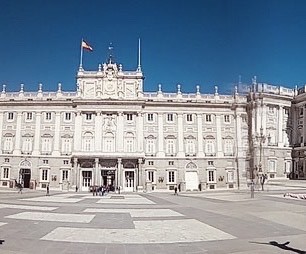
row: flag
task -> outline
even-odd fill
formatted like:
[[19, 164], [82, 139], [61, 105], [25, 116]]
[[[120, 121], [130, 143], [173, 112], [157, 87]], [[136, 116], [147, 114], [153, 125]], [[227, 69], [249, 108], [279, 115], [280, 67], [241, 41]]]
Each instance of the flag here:
[[90, 50], [88, 51], [93, 51], [93, 49], [88, 43], [83, 40], [82, 41], [82, 48], [85, 49]]

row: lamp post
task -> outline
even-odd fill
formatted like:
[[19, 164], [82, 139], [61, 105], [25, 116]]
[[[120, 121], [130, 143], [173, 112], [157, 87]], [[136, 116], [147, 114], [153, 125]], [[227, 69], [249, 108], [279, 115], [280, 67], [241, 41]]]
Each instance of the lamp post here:
[[259, 146], [260, 152], [258, 167], [258, 171], [260, 175], [260, 182], [263, 192], [264, 188], [263, 188], [266, 178], [266, 176], [263, 171], [262, 166], [263, 148], [263, 143], [265, 143], [266, 137], [267, 136], [263, 135], [263, 129], [261, 126], [260, 130], [260, 134], [257, 136], [256, 137], [259, 142]]

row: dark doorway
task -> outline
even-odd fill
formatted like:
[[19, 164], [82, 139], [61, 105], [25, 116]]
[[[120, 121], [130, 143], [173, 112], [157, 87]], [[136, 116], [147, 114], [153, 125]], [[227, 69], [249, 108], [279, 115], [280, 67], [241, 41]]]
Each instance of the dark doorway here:
[[25, 188], [29, 188], [30, 187], [31, 171], [30, 169], [20, 169], [20, 173], [21, 183], [23, 183], [23, 187]]
[[101, 170], [102, 181], [102, 185], [104, 186], [108, 186], [112, 192], [115, 188], [115, 170]]

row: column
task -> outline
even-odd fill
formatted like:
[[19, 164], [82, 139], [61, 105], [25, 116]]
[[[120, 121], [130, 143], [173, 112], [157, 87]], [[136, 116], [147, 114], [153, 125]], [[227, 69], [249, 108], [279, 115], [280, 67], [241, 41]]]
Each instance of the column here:
[[124, 135], [123, 137], [124, 131], [124, 125], [123, 112], [118, 112], [117, 130], [117, 132], [116, 147], [118, 152], [123, 152], [124, 150]]
[[81, 151], [82, 137], [82, 119], [81, 112], [76, 112], [75, 122], [74, 131], [74, 151]]
[[255, 116], [256, 121], [255, 119], [256, 126], [255, 130], [258, 135], [260, 133], [261, 123], [262, 125], [261, 118], [261, 109], [260, 102], [258, 100], [255, 102], [256, 108], [256, 118]]
[[99, 185], [99, 158], [95, 158], [95, 166], [93, 176], [93, 185]]
[[3, 124], [4, 112], [0, 112], [0, 152], [1, 154], [2, 146], [2, 142], [3, 128]]
[[216, 115], [216, 127], [217, 133], [216, 137], [217, 145], [217, 157], [223, 157], [222, 146], [222, 140], [221, 123], [221, 117], [220, 115]]
[[144, 152], [143, 147], [144, 138], [143, 131], [144, 133], [143, 126], [143, 116], [141, 112], [138, 112], [137, 117], [136, 127], [137, 139], [137, 151], [140, 153]]
[[80, 187], [78, 183], [78, 159], [76, 158], [74, 158], [73, 161], [74, 162], [73, 167], [73, 171], [74, 171], [72, 175], [71, 176], [71, 185], [74, 185]]
[[178, 151], [177, 156], [179, 157], [183, 157], [185, 156], [184, 147], [184, 134], [183, 119], [183, 115], [184, 114], [180, 113], [176, 116], [178, 116]]
[[158, 148], [157, 157], [165, 157], [164, 146], [164, 141], [163, 124], [163, 113], [158, 113]]
[[55, 115], [55, 125], [54, 142], [54, 148], [52, 154], [52, 155], [57, 156], [61, 155], [60, 154], [59, 148], [60, 142], [60, 120], [61, 114], [60, 112], [56, 112]]
[[15, 140], [15, 148], [13, 154], [20, 154], [21, 150], [20, 152], [21, 140], [21, 130], [22, 116], [22, 112], [18, 112], [17, 115], [16, 131]]
[[242, 139], [241, 132], [242, 134], [241, 130], [242, 126], [241, 128], [241, 116], [242, 115], [238, 114], [236, 116], [235, 122], [236, 120], [236, 146], [237, 150], [236, 148], [237, 153], [236, 157], [239, 157], [240, 156], [240, 152], [242, 148]]
[[35, 123], [35, 131], [34, 142], [33, 155], [39, 155], [40, 153], [40, 148], [41, 132], [41, 117], [42, 113], [40, 112], [36, 112], [35, 115], [36, 120]]
[[138, 191], [142, 191], [143, 189], [144, 183], [143, 174], [144, 176], [143, 169], [143, 160], [139, 158], [138, 161], [138, 178], [139, 176], [138, 181]]
[[[283, 147], [284, 146], [283, 139], [283, 106], [279, 106], [278, 113], [278, 145], [279, 147]], [[305, 120], [305, 117], [304, 118]]]
[[123, 191], [123, 183], [122, 181], [123, 177], [122, 166], [122, 160], [123, 159], [119, 158], [117, 160], [117, 186], [120, 187], [120, 191]]
[[101, 152], [102, 150], [102, 114], [101, 112], [97, 112], [95, 118], [95, 152]]
[[197, 139], [198, 137], [198, 150], [197, 157], [204, 157], [203, 146], [203, 126], [202, 115], [203, 114], [199, 113], [197, 115], [197, 123], [198, 135]]

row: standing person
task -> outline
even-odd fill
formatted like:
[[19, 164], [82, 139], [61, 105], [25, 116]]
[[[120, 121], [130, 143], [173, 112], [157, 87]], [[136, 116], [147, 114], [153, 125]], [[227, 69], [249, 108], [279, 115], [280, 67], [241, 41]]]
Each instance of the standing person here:
[[46, 190], [46, 196], [49, 196], [50, 195], [49, 190], [49, 185], [48, 183]]
[[175, 190], [175, 195], [178, 195], [177, 191], [178, 189], [175, 185], [174, 192]]

